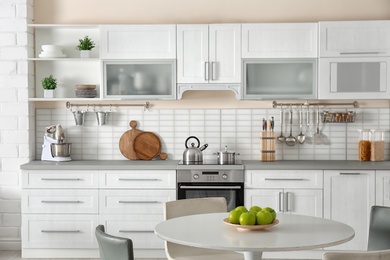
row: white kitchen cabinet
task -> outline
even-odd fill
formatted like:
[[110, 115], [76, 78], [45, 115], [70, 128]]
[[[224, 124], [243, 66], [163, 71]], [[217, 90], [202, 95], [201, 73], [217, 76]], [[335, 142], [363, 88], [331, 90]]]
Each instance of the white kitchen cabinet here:
[[245, 205], [248, 207], [255, 205], [262, 207], [268, 206], [273, 208], [279, 213], [307, 215], [321, 217], [323, 216], [323, 193], [322, 184], [323, 174], [321, 170], [306, 170], [302, 171], [280, 170], [246, 170]]
[[184, 91], [192, 89], [210, 90], [217, 89], [222, 89], [233, 90], [239, 98], [239, 86], [241, 82], [241, 24], [184, 24], [182, 25], [177, 25], [177, 70], [178, 98], [180, 99]]
[[342, 245], [330, 248], [330, 249], [341, 250], [366, 250], [367, 244], [370, 212], [371, 206], [375, 205], [375, 171], [362, 171], [358, 170], [354, 171], [340, 170], [324, 170], [324, 217], [333, 220], [343, 222], [354, 228], [355, 232], [355, 236], [353, 240]]
[[123, 237], [128, 237], [134, 241], [135, 258], [141, 257], [156, 258], [165, 257], [164, 250], [164, 242], [154, 234], [154, 226], [163, 220], [163, 203], [176, 199], [176, 170], [129, 170], [125, 171], [121, 170], [116, 171], [112, 170], [102, 171], [99, 174], [100, 185], [99, 196], [99, 211], [100, 221], [107, 226], [107, 232]]
[[242, 24], [242, 59], [251, 58], [317, 58], [318, 54], [318, 23], [255, 23]]
[[101, 43], [101, 58], [104, 59], [176, 59], [176, 25], [172, 24], [163, 24], [159, 25], [100, 25]]
[[[75, 98], [75, 90], [77, 84], [93, 84], [97, 85], [97, 94], [96, 98], [100, 98], [100, 76], [101, 72], [99, 55], [100, 49], [99, 25], [61, 25], [39, 24], [29, 24], [28, 26], [33, 31], [34, 35], [33, 40], [30, 44], [32, 51], [29, 51], [28, 60], [30, 64], [30, 74], [35, 74], [35, 80], [33, 77], [29, 83], [34, 86], [34, 95], [30, 96], [30, 100], [39, 101], [67, 100]], [[91, 50], [91, 58], [80, 58], [79, 50], [75, 47], [79, 44], [79, 39], [89, 36], [96, 44], [96, 47]], [[43, 89], [41, 83], [41, 79], [50, 75], [57, 79], [57, 87], [54, 93], [54, 98], [43, 98]], [[48, 55], [42, 56], [42, 45], [55, 45], [61, 47], [63, 55]]]
[[390, 21], [336, 21], [332, 22], [319, 22], [320, 34], [320, 49], [319, 51], [320, 57], [336, 57], [371, 56], [390, 56]]
[[380, 170], [376, 172], [376, 205], [385, 206], [390, 207], [390, 171], [386, 171]]

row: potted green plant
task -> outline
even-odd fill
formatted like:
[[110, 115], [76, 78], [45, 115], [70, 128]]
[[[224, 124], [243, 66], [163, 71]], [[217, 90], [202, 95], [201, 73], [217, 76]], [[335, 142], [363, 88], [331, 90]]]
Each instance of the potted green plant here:
[[44, 90], [44, 97], [47, 98], [53, 98], [54, 96], [54, 89], [56, 89], [57, 85], [57, 80], [51, 75], [47, 77], [45, 77], [41, 80], [42, 86]]
[[90, 53], [92, 49], [96, 46], [94, 42], [94, 41], [90, 40], [92, 39], [88, 37], [90, 36], [86, 36], [82, 39], [79, 39], [79, 43], [77, 46], [77, 47], [80, 52], [80, 57], [83, 58], [88, 58], [90, 57]]

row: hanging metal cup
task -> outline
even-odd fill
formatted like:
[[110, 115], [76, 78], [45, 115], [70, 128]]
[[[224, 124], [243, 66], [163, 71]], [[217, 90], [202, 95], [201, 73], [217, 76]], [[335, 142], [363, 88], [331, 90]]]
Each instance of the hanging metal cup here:
[[96, 114], [97, 121], [99, 126], [106, 125], [108, 122], [108, 118], [109, 112], [101, 111], [97, 111]]
[[80, 111], [73, 111], [74, 119], [77, 126], [80, 126], [84, 124], [86, 111], [82, 111], [78, 110]]

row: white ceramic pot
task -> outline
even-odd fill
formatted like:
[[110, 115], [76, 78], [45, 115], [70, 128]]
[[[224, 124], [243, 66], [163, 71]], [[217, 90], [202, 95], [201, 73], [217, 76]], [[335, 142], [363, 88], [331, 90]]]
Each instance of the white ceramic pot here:
[[91, 51], [89, 50], [80, 50], [80, 57], [83, 58], [90, 58], [90, 55]]
[[44, 98], [54, 98], [54, 90], [52, 89], [44, 89]]

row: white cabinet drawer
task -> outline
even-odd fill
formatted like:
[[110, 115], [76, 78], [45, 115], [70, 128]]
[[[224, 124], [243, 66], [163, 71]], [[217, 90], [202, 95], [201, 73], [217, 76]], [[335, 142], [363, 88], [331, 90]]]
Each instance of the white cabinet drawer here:
[[137, 171], [100, 171], [100, 186], [104, 188], [104, 187], [115, 188], [128, 188], [139, 189], [150, 188], [171, 189], [175, 189], [176, 185], [176, 170], [139, 170]]
[[109, 214], [147, 214], [158, 215], [163, 214], [163, 203], [169, 201], [176, 199], [176, 190], [101, 190], [99, 194], [99, 209], [100, 213]]
[[97, 248], [97, 244], [94, 233], [95, 228], [98, 224], [98, 215], [34, 215], [36, 214], [28, 215], [24, 214], [22, 221], [22, 244], [23, 248]]
[[22, 171], [22, 187], [25, 188], [74, 188], [98, 188], [98, 171], [64, 171], [42, 170], [37, 170], [35, 171]]
[[98, 190], [51, 190], [29, 189], [22, 190], [22, 212], [25, 213], [98, 213]]
[[164, 25], [101, 25], [101, 58], [106, 59], [175, 59], [176, 57], [176, 25], [166, 24]]
[[323, 170], [258, 170], [247, 170], [246, 173], [246, 188], [310, 188], [314, 188], [323, 189]]
[[132, 240], [133, 242], [134, 249], [164, 249], [164, 241], [156, 236], [154, 233], [154, 229], [157, 224], [163, 220], [163, 215], [125, 215], [120, 216], [116, 215], [102, 215], [100, 221], [106, 228], [106, 232], [112, 235], [122, 237], [126, 237]]

